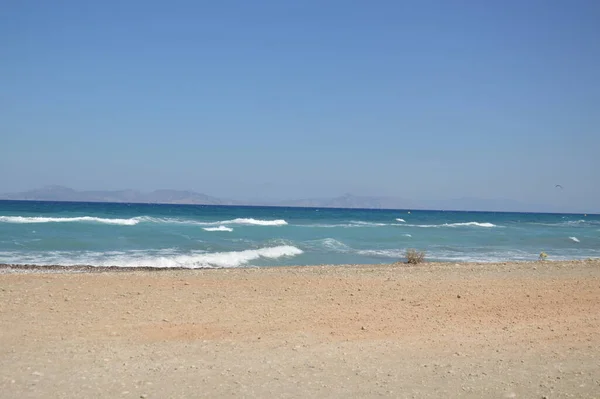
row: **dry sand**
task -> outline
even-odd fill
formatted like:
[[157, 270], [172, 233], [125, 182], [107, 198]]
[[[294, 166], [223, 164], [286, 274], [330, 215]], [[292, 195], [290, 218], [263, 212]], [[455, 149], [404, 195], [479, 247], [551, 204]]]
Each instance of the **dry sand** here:
[[52, 273], [0, 270], [0, 398], [76, 398], [307, 397], [403, 397], [544, 398], [577, 397], [600, 398], [600, 260], [594, 261], [492, 264], [429, 264], [421, 266], [328, 266], [219, 270], [140, 271], [85, 273], [66, 272]]

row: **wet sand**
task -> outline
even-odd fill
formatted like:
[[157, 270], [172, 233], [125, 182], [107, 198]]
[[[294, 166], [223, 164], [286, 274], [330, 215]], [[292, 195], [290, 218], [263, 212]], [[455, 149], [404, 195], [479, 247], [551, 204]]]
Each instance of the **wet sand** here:
[[584, 261], [487, 264], [363, 265], [201, 270], [152, 270], [28, 269], [0, 268], [0, 398], [52, 398], [321, 397], [447, 397], [600, 398], [600, 260]]

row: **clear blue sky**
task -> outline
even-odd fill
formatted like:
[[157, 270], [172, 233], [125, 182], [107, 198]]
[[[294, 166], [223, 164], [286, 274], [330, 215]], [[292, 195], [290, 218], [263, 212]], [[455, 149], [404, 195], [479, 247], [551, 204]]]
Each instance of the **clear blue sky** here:
[[[236, 198], [262, 197], [276, 198], [332, 196], [346, 193], [400, 196], [413, 199], [439, 199], [463, 197], [506, 198], [536, 203], [600, 208], [600, 1], [324, 1], [45, 1], [7, 0], [0, 4], [0, 192], [13, 192], [55, 183], [79, 189], [191, 189], [217, 196]], [[553, 185], [561, 184], [566, 188], [559, 194]]]

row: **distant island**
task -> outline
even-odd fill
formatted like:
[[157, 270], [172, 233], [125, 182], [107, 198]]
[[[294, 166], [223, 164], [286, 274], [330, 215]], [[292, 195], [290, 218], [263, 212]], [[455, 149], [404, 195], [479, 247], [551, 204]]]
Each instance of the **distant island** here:
[[[17, 193], [0, 194], [0, 200], [53, 201], [80, 202], [144, 203], [165, 204], [216, 205], [261, 206], [302, 207], [327, 208], [394, 209], [425, 209], [471, 211], [545, 212], [569, 212], [566, 210], [554, 207], [524, 203], [508, 199], [492, 199], [466, 198], [432, 201], [416, 201], [398, 197], [374, 196], [359, 196], [348, 194], [330, 198], [319, 198], [277, 201], [264, 200], [260, 201], [244, 201], [220, 198], [188, 190], [170, 190], [164, 189], [147, 192], [143, 192], [135, 190], [89, 191], [78, 191], [67, 187], [55, 185]], [[593, 213], [589, 210], [569, 210], [578, 213]]]

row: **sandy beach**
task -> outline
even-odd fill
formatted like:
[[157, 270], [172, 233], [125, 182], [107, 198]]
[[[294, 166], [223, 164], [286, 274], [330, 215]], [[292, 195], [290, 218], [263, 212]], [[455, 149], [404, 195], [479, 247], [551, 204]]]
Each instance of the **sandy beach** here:
[[157, 271], [49, 272], [0, 269], [0, 397], [4, 398], [178, 398], [201, 397], [379, 397], [600, 398], [600, 260], [583, 261], [482, 264], [369, 265]]

